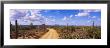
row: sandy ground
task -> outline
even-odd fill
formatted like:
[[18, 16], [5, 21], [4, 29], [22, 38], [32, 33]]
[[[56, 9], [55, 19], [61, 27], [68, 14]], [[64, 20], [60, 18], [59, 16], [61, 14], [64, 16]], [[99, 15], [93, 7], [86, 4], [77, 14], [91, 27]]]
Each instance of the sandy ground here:
[[50, 30], [40, 38], [38, 39], [58, 39], [59, 35], [58, 37], [58, 34], [55, 29], [53, 29], [47, 28]]

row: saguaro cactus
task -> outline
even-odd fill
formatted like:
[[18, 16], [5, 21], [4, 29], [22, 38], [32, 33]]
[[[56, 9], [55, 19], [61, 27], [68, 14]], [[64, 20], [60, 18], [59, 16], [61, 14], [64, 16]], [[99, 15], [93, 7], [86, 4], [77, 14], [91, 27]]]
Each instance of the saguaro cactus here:
[[15, 26], [16, 36], [16, 40], [18, 37], [18, 27], [17, 20], [15, 20]]
[[46, 32], [46, 27], [44, 23], [44, 32]]
[[[12, 25], [10, 21], [10, 34], [12, 31]], [[12, 35], [9, 36], [12, 38]]]
[[30, 23], [30, 27], [32, 30], [33, 26], [33, 23]]
[[94, 26], [94, 20], [93, 22], [93, 28]]
[[92, 30], [93, 36], [93, 40], [95, 38], [94, 31], [94, 20], [93, 23]]
[[10, 21], [10, 31], [12, 31], [12, 25]]
[[67, 24], [67, 33], [68, 31], [68, 22]]
[[45, 25], [45, 24], [42, 24], [43, 32], [45, 32], [45, 28], [46, 30]]

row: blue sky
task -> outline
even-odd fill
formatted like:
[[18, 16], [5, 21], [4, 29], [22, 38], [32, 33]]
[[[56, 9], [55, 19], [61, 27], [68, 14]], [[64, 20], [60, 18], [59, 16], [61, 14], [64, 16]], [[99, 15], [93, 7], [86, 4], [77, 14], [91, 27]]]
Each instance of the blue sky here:
[[96, 23], [94, 24], [100, 26], [101, 24], [101, 10], [99, 9], [67, 9], [69, 10], [65, 9], [58, 9], [60, 10], [56, 9], [52, 10], [53, 9], [47, 9], [49, 10], [44, 9], [40, 10], [36, 9], [11, 9], [10, 12], [10, 19], [12, 24], [15, 24], [15, 22], [13, 21], [18, 20], [18, 23], [21, 25], [29, 25], [31, 22], [35, 25], [39, 25], [44, 23], [48, 25], [53, 25], [57, 24], [62, 25], [66, 25], [68, 23], [70, 25], [78, 25], [79, 26], [80, 25], [91, 26], [93, 21]]

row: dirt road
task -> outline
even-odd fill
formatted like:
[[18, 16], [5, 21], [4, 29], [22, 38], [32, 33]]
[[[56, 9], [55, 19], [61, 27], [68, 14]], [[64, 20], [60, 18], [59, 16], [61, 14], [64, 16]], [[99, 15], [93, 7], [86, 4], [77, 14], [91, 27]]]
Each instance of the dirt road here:
[[48, 28], [50, 30], [39, 39], [58, 39], [58, 37], [59, 37], [57, 32], [56, 31], [56, 30]]

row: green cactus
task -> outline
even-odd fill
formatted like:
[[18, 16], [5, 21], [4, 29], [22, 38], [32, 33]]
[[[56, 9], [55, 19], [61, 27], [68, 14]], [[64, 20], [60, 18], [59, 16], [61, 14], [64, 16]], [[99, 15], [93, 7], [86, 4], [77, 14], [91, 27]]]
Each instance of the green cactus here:
[[16, 36], [16, 40], [18, 37], [18, 27], [17, 20], [15, 20], [15, 26]]
[[10, 31], [12, 31], [12, 25], [10, 21]]

